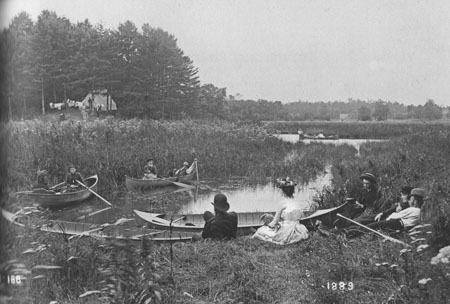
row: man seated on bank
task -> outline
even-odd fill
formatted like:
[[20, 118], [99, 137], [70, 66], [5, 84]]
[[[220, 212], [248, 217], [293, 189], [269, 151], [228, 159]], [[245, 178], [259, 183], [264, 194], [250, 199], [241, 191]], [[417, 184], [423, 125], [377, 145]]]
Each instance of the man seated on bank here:
[[210, 203], [214, 206], [214, 215], [211, 211], [206, 211], [203, 216], [205, 221], [205, 225], [201, 236], [206, 239], [206, 238], [217, 239], [231, 239], [236, 237], [238, 221], [237, 218], [237, 214], [234, 212], [226, 212], [229, 210], [230, 206], [225, 195], [220, 193], [215, 195], [214, 202]]
[[392, 206], [392, 207], [383, 211], [379, 213], [375, 216], [374, 221], [378, 221], [386, 219], [389, 215], [395, 212], [399, 212], [409, 207], [410, 207], [409, 202], [410, 195], [411, 191], [413, 188], [409, 186], [405, 186], [400, 189], [400, 201]]
[[154, 163], [154, 162], [153, 158], [148, 158], [144, 167], [144, 175], [143, 179], [146, 180], [157, 179], [157, 169]]
[[410, 207], [407, 208], [398, 212], [392, 213], [387, 219], [383, 221], [379, 221], [368, 225], [367, 226], [373, 229], [377, 229], [379, 228], [383, 229], [404, 230], [408, 230], [413, 227], [420, 223], [420, 219], [421, 209], [425, 195], [425, 190], [421, 188], [415, 188], [411, 190], [409, 201]]
[[[377, 179], [373, 174], [369, 173], [365, 173], [360, 176], [361, 181], [362, 179], [363, 186], [357, 198], [356, 206], [360, 209], [355, 216], [354, 220], [362, 224], [367, 224], [373, 222], [374, 218], [380, 211], [385, 209], [381, 202], [381, 192], [377, 186]], [[336, 222], [336, 228], [344, 228], [352, 225], [351, 222], [341, 219]]]

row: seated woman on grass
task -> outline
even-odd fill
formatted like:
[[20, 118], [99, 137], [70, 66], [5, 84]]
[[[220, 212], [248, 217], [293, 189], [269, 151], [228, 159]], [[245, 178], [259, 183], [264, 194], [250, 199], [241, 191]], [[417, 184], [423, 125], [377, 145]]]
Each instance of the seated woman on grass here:
[[286, 179], [277, 180], [278, 187], [281, 189], [285, 197], [281, 202], [283, 207], [276, 212], [275, 216], [271, 222], [259, 228], [252, 237], [262, 240], [282, 245], [292, 244], [308, 238], [308, 231], [306, 227], [298, 222], [299, 220], [305, 216], [299, 202], [295, 200], [293, 195], [295, 191], [295, 183], [286, 178]]
[[411, 190], [409, 201], [409, 207], [398, 212], [393, 213], [385, 220], [376, 222], [368, 225], [369, 228], [376, 229], [381, 228], [381, 229], [404, 230], [408, 230], [420, 223], [420, 218], [421, 208], [423, 204], [423, 200], [425, 196], [425, 191], [421, 188], [415, 188]]

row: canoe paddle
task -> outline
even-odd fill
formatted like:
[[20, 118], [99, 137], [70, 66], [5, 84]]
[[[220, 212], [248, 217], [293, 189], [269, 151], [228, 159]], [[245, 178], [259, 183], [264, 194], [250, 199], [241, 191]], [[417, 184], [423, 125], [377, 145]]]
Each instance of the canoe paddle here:
[[169, 181], [164, 179], [161, 179], [159, 180], [163, 180], [171, 183], [175, 185], [180, 187], [193, 189], [194, 187], [190, 185], [178, 182]]
[[62, 182], [49, 188], [49, 190], [52, 190], [66, 183], [64, 182], [66, 181]]
[[77, 180], [75, 181], [82, 186], [95, 195], [99, 198], [104, 202], [110, 206], [113, 207], [113, 205], [109, 202], [94, 191], [87, 186], [85, 185], [81, 182]]
[[342, 214], [337, 213], [336, 215], [339, 217], [351, 222], [364, 228], [382, 237], [387, 240], [397, 243], [399, 243], [407, 247], [411, 246], [410, 245], [394, 238], [387, 236], [375, 230], [364, 225], [346, 217], [341, 215]]
[[[35, 193], [37, 192], [34, 190], [30, 190], [28, 191], [15, 192], [13, 195], [25, 195]], [[51, 187], [47, 190], [45, 190], [51, 192], [49, 193], [53, 193], [55, 192], [50, 190], [53, 190], [58, 187], [64, 184], [65, 184], [65, 182], [61, 182], [63, 183], [60, 183]]]

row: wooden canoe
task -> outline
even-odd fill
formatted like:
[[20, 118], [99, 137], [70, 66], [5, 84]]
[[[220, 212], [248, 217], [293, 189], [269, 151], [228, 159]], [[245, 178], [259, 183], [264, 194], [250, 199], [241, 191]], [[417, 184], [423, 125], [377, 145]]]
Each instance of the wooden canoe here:
[[[172, 231], [191, 232], [200, 232], [203, 230], [204, 224], [203, 214], [173, 214]], [[262, 226], [263, 224], [260, 219], [263, 214], [271, 213], [273, 216], [275, 212], [244, 212], [242, 213], [237, 213], [238, 219], [238, 235], [243, 235], [252, 231], [252, 228], [256, 229]], [[171, 215], [165, 214], [150, 213], [137, 210], [133, 210], [138, 217], [146, 222], [150, 227], [157, 229], [170, 230], [170, 225]]]
[[[39, 204], [44, 207], [55, 208], [61, 207], [65, 207], [71, 205], [76, 204], [86, 199], [93, 194], [87, 189], [83, 188], [73, 192], [67, 192], [63, 193], [52, 190], [37, 189], [32, 191], [27, 191], [19, 193], [22, 196], [24, 196], [34, 202]], [[89, 187], [90, 190], [95, 191], [97, 190], [98, 176], [94, 175], [83, 180], [84, 184]]]
[[163, 187], [185, 182], [191, 180], [195, 177], [196, 173], [195, 171], [190, 174], [183, 176], [177, 177], [173, 177], [150, 180], [139, 179], [131, 177], [125, 175], [125, 184], [127, 189], [137, 189], [141, 190], [153, 188]]
[[[129, 240], [134, 241], [142, 241], [144, 237], [150, 241], [161, 242], [184, 241], [191, 241], [194, 233], [173, 231], [171, 234], [170, 231], [162, 230], [157, 231], [144, 228], [117, 226], [113, 224], [97, 224], [78, 222], [74, 222], [55, 220], [47, 220], [43, 225], [34, 225], [31, 227], [44, 232], [55, 233], [67, 235], [73, 237], [84, 237], [86, 236], [103, 239]], [[2, 209], [2, 215], [7, 221], [22, 227], [27, 226], [18, 221], [16, 215], [6, 210]]]

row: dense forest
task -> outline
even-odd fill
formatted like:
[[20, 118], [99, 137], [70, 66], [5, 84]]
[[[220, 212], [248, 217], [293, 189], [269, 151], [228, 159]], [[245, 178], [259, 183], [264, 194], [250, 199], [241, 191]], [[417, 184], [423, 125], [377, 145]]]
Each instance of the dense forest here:
[[139, 30], [131, 20], [121, 24], [115, 29], [108, 29], [100, 25], [93, 25], [87, 20], [75, 24], [53, 12], [43, 10], [35, 23], [26, 12], [19, 13], [0, 34], [3, 61], [2, 68], [3, 80], [1, 86], [2, 100], [6, 101], [6, 116], [10, 119], [25, 119], [47, 113], [51, 103], [61, 103], [68, 99], [80, 101], [92, 90], [105, 90], [114, 98], [118, 108], [116, 115], [123, 117], [133, 117], [157, 119], [175, 119], [192, 118], [213, 119], [217, 118], [231, 121], [254, 122], [273, 120], [362, 120], [412, 119], [430, 120], [449, 118], [447, 109], [440, 108], [431, 98], [419, 106], [406, 106], [395, 102], [379, 100], [316, 101], [312, 102], [301, 101], [284, 104], [280, 101], [254, 100], [243, 100], [228, 94], [226, 88], [219, 88], [212, 84], [200, 84], [198, 70], [191, 59], [178, 47], [176, 38], [162, 29], [145, 24]]

